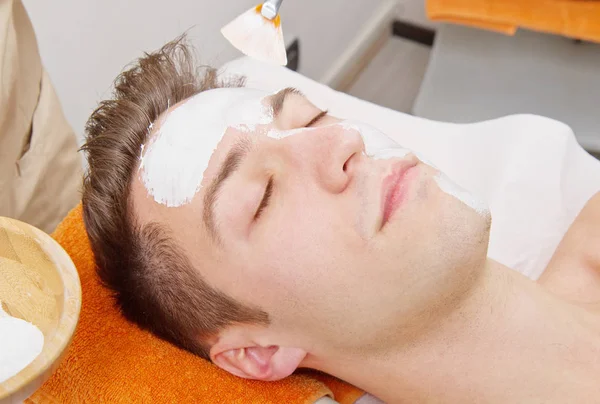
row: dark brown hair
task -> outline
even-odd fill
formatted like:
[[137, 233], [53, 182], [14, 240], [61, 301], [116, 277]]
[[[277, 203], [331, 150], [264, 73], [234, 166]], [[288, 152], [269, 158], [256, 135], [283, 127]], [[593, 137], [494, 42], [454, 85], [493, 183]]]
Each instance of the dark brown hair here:
[[139, 163], [141, 147], [148, 139], [149, 127], [168, 107], [203, 91], [215, 88], [243, 86], [243, 80], [239, 79], [222, 82], [213, 68], [196, 69], [190, 49], [182, 36], [153, 53], [146, 54], [116, 78], [112, 99], [101, 102], [86, 124], [86, 142], [82, 149], [86, 154], [89, 167], [84, 179], [82, 200], [84, 221], [94, 254], [98, 273], [103, 283], [113, 291], [118, 305], [125, 317], [161, 337], [208, 359], [209, 346], [207, 340], [229, 325], [243, 323], [269, 324], [268, 315], [263, 311], [245, 306], [208, 285], [181, 250], [173, 241], [165, 226], [155, 223], [141, 225], [137, 223], [130, 198], [130, 187], [134, 173]]

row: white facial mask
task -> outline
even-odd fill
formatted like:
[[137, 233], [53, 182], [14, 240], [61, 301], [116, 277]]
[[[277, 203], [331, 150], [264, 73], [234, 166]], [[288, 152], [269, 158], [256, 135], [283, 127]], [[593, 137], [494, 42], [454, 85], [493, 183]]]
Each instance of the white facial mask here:
[[[266, 135], [275, 139], [282, 139], [293, 135], [310, 133], [312, 131], [332, 126], [339, 126], [343, 128], [357, 131], [361, 136], [365, 145], [365, 153], [370, 156], [375, 156], [379, 151], [386, 150], [391, 153], [400, 153], [404, 149], [406, 155], [409, 151], [398, 146], [396, 142], [386, 135], [370, 125], [360, 122], [349, 120], [345, 120], [340, 122], [313, 128], [301, 128], [283, 131], [272, 129]], [[399, 150], [396, 152], [391, 152], [395, 149]], [[397, 155], [393, 157], [399, 157]]]
[[203, 176], [213, 153], [229, 126], [247, 132], [255, 130], [256, 125], [269, 124], [273, 119], [273, 110], [263, 101], [269, 94], [259, 90], [243, 88], [221, 88], [203, 92], [189, 99], [168, 114], [161, 120], [158, 132], [145, 148], [143, 146], [140, 167], [140, 177], [148, 192], [156, 201], [169, 207], [180, 206], [190, 202], [201, 187]]
[[[408, 154], [412, 153], [425, 164], [433, 168], [438, 169], [434, 164], [419, 153], [400, 147], [396, 142], [383, 133], [367, 124], [351, 121], [343, 121], [337, 124], [349, 129], [354, 129], [360, 133], [365, 144], [366, 154], [375, 159], [379, 159], [402, 158]], [[485, 203], [466, 190], [457, 185], [444, 174], [440, 172], [435, 178], [436, 182], [442, 191], [452, 196], [462, 202], [482, 215], [489, 214], [489, 209]]]
[[[375, 159], [380, 159], [401, 158], [412, 152], [419, 160], [433, 168], [438, 169], [434, 164], [419, 153], [400, 147], [398, 144], [386, 135], [371, 126], [359, 122], [347, 121], [342, 121], [344, 127], [357, 130], [361, 134], [368, 155]], [[476, 211], [481, 215], [485, 215], [489, 213], [487, 205], [469, 192], [456, 184], [441, 172], [435, 178], [436, 182], [442, 191], [452, 196]]]
[[[350, 120], [345, 120], [339, 123], [343, 128], [356, 130], [361, 136], [365, 145], [365, 153], [369, 156], [375, 157], [379, 151], [396, 149], [407, 150], [401, 148], [395, 141], [385, 134], [377, 129], [367, 124], [361, 122]], [[401, 151], [397, 152], [401, 154]]]
[[288, 130], [281, 131], [273, 128], [268, 131], [267, 134], [268, 137], [279, 140], [286, 138], [293, 135], [309, 133], [319, 128], [313, 127], [306, 128], [300, 128]]
[[372, 155], [372, 158], [379, 160], [382, 160], [394, 158], [402, 158], [411, 153], [410, 150], [399, 147], [395, 148], [391, 148], [378, 150], [375, 154]]
[[485, 202], [482, 201], [466, 190], [457, 185], [444, 174], [439, 172], [435, 179], [441, 190], [457, 199], [473, 209], [481, 215], [485, 215], [489, 213], [489, 209]]

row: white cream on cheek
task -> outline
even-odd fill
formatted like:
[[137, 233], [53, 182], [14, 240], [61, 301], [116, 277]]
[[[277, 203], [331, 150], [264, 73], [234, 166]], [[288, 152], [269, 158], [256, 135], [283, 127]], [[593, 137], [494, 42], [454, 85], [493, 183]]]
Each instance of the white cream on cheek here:
[[[404, 158], [407, 154], [412, 153], [425, 164], [437, 169], [435, 165], [420, 154], [401, 147], [393, 140], [372, 126], [360, 122], [350, 121], [347, 120], [336, 123], [315, 128], [303, 128], [285, 131], [270, 130], [267, 135], [272, 138], [281, 139], [294, 135], [304, 133], [308, 133], [312, 130], [338, 125], [346, 129], [357, 131], [361, 136], [365, 145], [366, 154], [374, 159]], [[489, 213], [487, 205], [470, 193], [454, 183], [443, 173], [439, 172], [435, 179], [440, 189], [444, 192], [452, 196], [473, 209], [482, 215]]]
[[[419, 160], [433, 168], [438, 169], [433, 163], [418, 153], [401, 147], [394, 141], [378, 130], [368, 125], [358, 122], [344, 121], [340, 124], [346, 128], [357, 130], [362, 136], [368, 155], [375, 159], [379, 159], [402, 158], [412, 152]], [[440, 172], [435, 178], [436, 182], [442, 191], [452, 196], [476, 211], [481, 215], [485, 215], [489, 213], [487, 205], [476, 197], [453, 182], [444, 173]]]
[[229, 126], [247, 132], [255, 131], [257, 125], [265, 125], [273, 122], [273, 112], [264, 99], [270, 95], [263, 91], [244, 88], [222, 88], [203, 92], [189, 99], [168, 114], [162, 121], [157, 134], [142, 150], [140, 168], [140, 177], [148, 192], [157, 202], [170, 207], [177, 207], [190, 202], [201, 187], [204, 173], [211, 157]]
[[434, 177], [436, 182], [442, 191], [452, 196], [473, 209], [481, 215], [486, 215], [489, 213], [489, 209], [485, 202], [479, 199], [469, 192], [457, 185], [444, 174], [440, 172]]
[[369, 156], [375, 156], [380, 150], [389, 149], [400, 148], [398, 144], [392, 139], [377, 129], [367, 124], [361, 122], [350, 120], [345, 120], [339, 123], [343, 128], [357, 131], [362, 137], [365, 148], [365, 153]]
[[412, 152], [410, 150], [399, 147], [396, 148], [382, 149], [376, 152], [372, 157], [373, 158], [379, 160], [381, 159], [402, 158]]

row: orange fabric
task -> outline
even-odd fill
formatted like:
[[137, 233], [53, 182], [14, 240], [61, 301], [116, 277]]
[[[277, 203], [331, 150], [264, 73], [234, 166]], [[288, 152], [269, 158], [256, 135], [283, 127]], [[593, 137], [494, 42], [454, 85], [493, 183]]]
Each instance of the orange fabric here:
[[353, 386], [349, 385], [341, 380], [325, 373], [314, 371], [310, 371], [308, 374], [327, 385], [330, 390], [331, 390], [336, 401], [343, 404], [349, 404], [353, 403], [366, 393], [365, 392]]
[[426, 8], [428, 17], [432, 20], [467, 25], [499, 32], [509, 35], [513, 35], [519, 27], [532, 30], [562, 35], [570, 38], [600, 42], [600, 1], [586, 0], [427, 0]]
[[338, 393], [336, 400], [343, 404], [352, 404], [362, 391], [329, 376], [321, 381], [309, 373], [297, 374], [278, 382], [259, 382], [241, 379], [233, 376], [202, 359], [165, 342], [125, 320], [116, 309], [108, 290], [101, 285], [95, 272], [93, 256], [83, 223], [81, 205], [77, 205], [52, 235], [71, 257], [78, 270], [82, 287], [82, 306], [79, 323], [69, 350], [53, 376], [26, 402], [30, 403], [79, 403], [86, 402], [135, 403], [139, 402], [150, 403], [312, 403], [326, 395], [333, 396], [332, 389]]

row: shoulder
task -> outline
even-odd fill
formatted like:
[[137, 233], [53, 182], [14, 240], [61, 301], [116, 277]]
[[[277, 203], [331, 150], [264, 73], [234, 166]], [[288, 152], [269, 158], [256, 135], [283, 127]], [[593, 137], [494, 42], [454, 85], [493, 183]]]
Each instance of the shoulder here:
[[561, 295], [571, 295], [576, 300], [582, 299], [587, 301], [591, 299], [600, 300], [600, 191], [590, 198], [573, 222], [557, 248], [550, 262], [538, 282]]
[[[571, 226], [569, 230], [574, 238], [573, 245], [581, 255], [583, 263], [600, 272], [600, 192], [598, 192], [588, 201]], [[565, 237], [570, 235], [568, 233]]]

